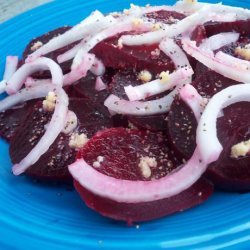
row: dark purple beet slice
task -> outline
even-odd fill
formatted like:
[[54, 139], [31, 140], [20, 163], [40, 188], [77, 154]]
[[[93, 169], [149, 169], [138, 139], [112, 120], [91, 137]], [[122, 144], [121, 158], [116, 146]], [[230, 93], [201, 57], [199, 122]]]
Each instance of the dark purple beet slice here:
[[178, 97], [176, 97], [173, 103], [172, 103], [168, 117], [168, 122], [167, 126], [168, 130], [168, 135], [170, 139], [170, 142], [176, 153], [180, 157], [185, 159], [189, 159], [192, 155], [194, 151], [196, 145], [195, 138], [197, 123], [194, 115], [190, 108]]
[[109, 85], [112, 80], [113, 76], [115, 72], [112, 68], [107, 68], [105, 73], [102, 77], [103, 82], [108, 85], [107, 89], [101, 91], [97, 91], [95, 88], [96, 76], [89, 72], [85, 78], [83, 78], [76, 82], [73, 88], [75, 95], [79, 97], [84, 97], [89, 99], [96, 103], [99, 103], [103, 105], [103, 104], [105, 100], [109, 95], [110, 94], [109, 89]]
[[209, 37], [216, 34], [224, 32], [232, 32], [234, 31], [241, 34], [243, 36], [249, 36], [250, 34], [250, 19], [246, 20], [241, 20], [233, 22], [210, 22], [205, 24], [205, 27], [207, 34]]
[[[94, 49], [93, 48], [93, 53], [103, 61], [106, 66], [118, 69], [135, 69], [139, 71], [144, 70], [148, 70], [152, 73], [157, 74], [163, 71], [169, 70], [171, 73], [175, 68], [175, 67], [171, 59], [165, 55], [161, 50], [160, 52], [157, 44], [152, 45], [128, 46], [124, 46], [121, 48], [118, 47], [117, 44], [120, 35], [108, 39], [103, 41], [96, 45]], [[154, 53], [155, 51], [159, 52], [159, 56]]]
[[146, 221], [156, 219], [165, 216], [178, 212], [182, 212], [182, 211], [187, 209], [198, 205], [202, 203], [206, 200], [212, 195], [213, 191], [213, 185], [207, 180], [203, 178], [199, 180], [188, 189], [177, 195], [173, 197], [151, 202], [132, 203], [119, 203], [109, 199], [98, 196], [92, 193], [86, 189], [81, 186], [77, 181], [74, 181], [74, 185], [77, 190], [87, 206], [92, 209], [98, 212], [104, 216], [117, 220], [121, 220], [126, 221], [130, 226], [133, 222]]
[[[177, 154], [186, 159], [188, 159], [191, 157], [196, 145], [195, 138], [197, 123], [193, 113], [189, 107], [181, 100], [177, 97], [171, 106], [168, 119], [168, 134], [171, 142], [172, 142]], [[211, 70], [207, 69], [206, 72], [204, 68], [203, 74], [196, 77], [192, 84], [203, 97], [210, 98], [217, 93], [223, 89], [239, 83], [235, 81], [227, 78]]]
[[[126, 71], [118, 71], [114, 76], [110, 86], [110, 92], [115, 95], [123, 99], [124, 99], [128, 100], [127, 96], [125, 92], [124, 87], [129, 85], [136, 86], [143, 84], [145, 84], [140, 80], [138, 79], [138, 75], [139, 73], [133, 70], [128, 70]], [[138, 117], [140, 116], [129, 116], [128, 118], [135, 126], [140, 128], [145, 129], [156, 131], [161, 130], [166, 130], [167, 128], [167, 123], [166, 118], [167, 114], [165, 112], [165, 114], [146, 116]], [[148, 98], [148, 100], [159, 98], [165, 95], [167, 93], [165, 92], [162, 94], [158, 95], [154, 97]]]
[[[124, 46], [121, 48], [117, 47], [118, 40], [122, 34], [118, 34], [99, 43], [93, 50], [94, 54], [95, 54], [103, 61], [106, 66], [119, 69], [135, 69], [139, 71], [147, 69], [152, 73], [157, 74], [161, 72], [166, 70], [173, 71], [175, 67], [171, 59], [159, 50], [158, 44], [149, 45], [133, 46]], [[156, 21], [162, 21], [171, 24], [179, 20], [184, 19], [185, 15], [175, 12], [166, 11], [161, 11], [149, 13], [146, 16]], [[159, 55], [153, 52], [159, 51]]]
[[[238, 159], [232, 159], [230, 156], [232, 146], [242, 141], [250, 139], [249, 128], [250, 125], [249, 120], [249, 103], [238, 103], [229, 107], [224, 110], [224, 116], [217, 120], [217, 131], [219, 139], [223, 146], [223, 151], [218, 161], [210, 165], [206, 174], [215, 184], [217, 188], [229, 191], [250, 191], [250, 172], [248, 167], [250, 163], [249, 156]], [[195, 147], [195, 133], [197, 125], [195, 118], [191, 110], [186, 106], [184, 102], [180, 102], [177, 98], [172, 105], [169, 116], [168, 129], [170, 141], [174, 142], [174, 149], [179, 155], [187, 159], [190, 158]], [[223, 89], [232, 85], [238, 84], [238, 82], [228, 79], [210, 70], [206, 70], [208, 71], [197, 77], [193, 84], [201, 95], [209, 98]], [[190, 124], [191, 131], [182, 129], [183, 125], [188, 121]], [[178, 127], [174, 127], [175, 123], [178, 123]], [[181, 112], [185, 112], [182, 117]]]
[[179, 21], [180, 20], [184, 19], [186, 16], [184, 14], [173, 11], [159, 10], [161, 11], [151, 12], [146, 14], [145, 16], [152, 20], [156, 22], [161, 22], [167, 24], [173, 24]]
[[[33, 52], [32, 47], [35, 43], [39, 41], [43, 43], [44, 44], [46, 43], [53, 38], [59, 35], [64, 33], [72, 27], [66, 26], [65, 27], [61, 27], [51, 31], [36, 38], [30, 41], [30, 42], [26, 47], [23, 53], [23, 60], [25, 60], [27, 56]], [[61, 54], [72, 48], [76, 43], [73, 43], [62, 48], [49, 53], [45, 55], [47, 57], [52, 59], [57, 62], [57, 57]], [[71, 60], [60, 64], [64, 74], [70, 72], [70, 69], [72, 61]], [[48, 71], [41, 71], [43, 72], [38, 72], [32, 75], [36, 78], [49, 78], [50, 76], [50, 72]]]
[[[70, 147], [69, 146], [70, 135], [66, 135], [62, 132], [57, 138], [48, 151], [33, 165], [26, 171], [26, 174], [41, 180], [64, 181], [70, 180], [71, 178], [68, 172], [67, 166], [75, 161], [76, 150]], [[38, 102], [31, 111], [15, 134], [10, 143], [10, 155], [13, 163], [17, 163], [26, 156], [37, 143], [45, 132], [44, 126], [51, 120], [52, 113], [50, 112], [43, 111], [41, 102]], [[93, 134], [102, 129], [113, 126], [111, 120], [107, 112], [103, 107], [88, 100], [74, 98], [70, 100], [69, 109], [75, 112], [78, 118], [78, 123], [79, 125], [76, 130], [80, 133], [85, 133], [90, 138]]]
[[7, 140], [8, 141], [11, 139], [15, 132], [19, 127], [21, 123], [26, 117], [27, 116], [30, 109], [35, 103], [34, 101], [30, 101], [22, 105], [17, 106], [13, 108], [3, 112], [0, 112], [0, 136]]
[[218, 160], [214, 163], [210, 165], [208, 170], [207, 175], [216, 185], [219, 188], [230, 191], [250, 191], [250, 155], [236, 159], [230, 157], [231, 151], [231, 147], [236, 144], [242, 141], [250, 140], [250, 119], [249, 121], [250, 113], [250, 103], [246, 102], [241, 102], [230, 106], [224, 110], [224, 116], [218, 119], [217, 123], [218, 135], [219, 140], [223, 146], [223, 150]]
[[[78, 158], [84, 158], [87, 163], [91, 165], [96, 161], [98, 156], [105, 157], [100, 167], [95, 169], [109, 176], [119, 179], [134, 180], [132, 181], [142, 180], [147, 181], [151, 179], [158, 179], [170, 173], [181, 163], [180, 159], [177, 159], [174, 153], [169, 146], [168, 139], [161, 133], [152, 133], [147, 131], [131, 130], [120, 128], [112, 128], [96, 134], [77, 155]], [[182, 210], [189, 208], [201, 203], [205, 200], [212, 194], [213, 188], [210, 183], [201, 179], [189, 189], [178, 195], [169, 199], [164, 199], [152, 202], [132, 203], [121, 203], [100, 197], [84, 189], [75, 181], [75, 185], [81, 196], [88, 206], [102, 214], [115, 219], [129, 221], [127, 222], [149, 220], [157, 218]], [[156, 157], [157, 166], [151, 169], [151, 175], [148, 179], [143, 175], [138, 165], [142, 156]]]

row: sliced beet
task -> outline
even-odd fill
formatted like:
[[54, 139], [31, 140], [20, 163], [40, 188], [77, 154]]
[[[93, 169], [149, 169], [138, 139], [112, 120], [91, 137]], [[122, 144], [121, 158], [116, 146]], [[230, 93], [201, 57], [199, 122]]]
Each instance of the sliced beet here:
[[156, 74], [160, 73], [163, 71], [169, 70], [171, 73], [175, 68], [175, 67], [171, 59], [167, 56], [161, 51], [159, 49], [158, 44], [149, 45], [131, 46], [124, 46], [120, 49], [117, 45], [120, 35], [107, 39], [97, 44], [93, 50], [93, 53], [103, 61], [106, 66], [118, 69], [135, 69], [138, 71], [145, 70], [149, 70], [151, 73]]
[[[250, 139], [249, 128], [250, 124], [249, 119], [249, 111], [250, 103], [237, 103], [223, 110], [224, 116], [217, 119], [217, 131], [218, 137], [223, 146], [223, 151], [217, 161], [209, 166], [206, 175], [213, 181], [217, 188], [229, 191], [250, 191], [250, 171], [248, 167], [250, 163], [250, 159], [249, 156], [238, 159], [232, 159], [230, 156], [232, 146], [242, 141]], [[173, 103], [170, 110], [168, 125], [168, 129], [170, 140], [173, 144], [175, 151], [182, 157], [186, 159], [190, 159], [195, 147], [195, 136], [197, 125], [195, 118], [192, 112], [183, 101], [176, 99]], [[204, 74], [199, 76], [192, 84], [202, 96], [209, 98], [223, 89], [232, 85], [239, 84], [238, 82], [228, 79], [208, 69]], [[184, 130], [184, 125], [188, 122], [191, 129], [190, 132], [188, 129]], [[178, 122], [177, 126], [174, 124]]]
[[[104, 158], [100, 165], [96, 170], [106, 175], [119, 179], [130, 180], [134, 181], [141, 180], [146, 181], [163, 177], [171, 172], [178, 167], [181, 163], [180, 159], [177, 159], [169, 144], [167, 137], [160, 133], [154, 133], [146, 131], [132, 130], [121, 128], [112, 128], [96, 134], [84, 147], [77, 155], [78, 158], [83, 158], [90, 165], [95, 166], [95, 163], [100, 156]], [[149, 220], [192, 207], [203, 202], [212, 194], [213, 188], [210, 183], [201, 179], [189, 189], [174, 197], [151, 202], [131, 203], [121, 203], [98, 196], [85, 189], [75, 182], [75, 186], [83, 199], [89, 207], [104, 215], [115, 219], [129, 221], [127, 222]], [[158, 166], [151, 167], [151, 175], [147, 177], [143, 175], [139, 165], [141, 157], [155, 157]]]
[[243, 36], [249, 36], [250, 34], [250, 19], [246, 19], [248, 20], [240, 20], [233, 22], [209, 22], [205, 24], [205, 27], [207, 34], [209, 37], [216, 34], [224, 32], [234, 32], [232, 31], [239, 33]]
[[121, 220], [126, 221], [130, 226], [132, 222], [146, 221], [156, 219], [165, 216], [178, 212], [181, 212], [187, 209], [198, 205], [202, 203], [206, 200], [212, 195], [213, 191], [213, 186], [210, 182], [203, 178], [200, 179], [188, 189], [177, 195], [170, 198], [149, 202], [133, 203], [119, 203], [109, 199], [105, 198], [99, 196], [94, 194], [81, 186], [77, 181], [74, 181], [74, 185], [77, 190], [87, 206], [92, 209], [98, 212], [104, 216], [117, 220]]
[[22, 122], [26, 117], [27, 116], [30, 109], [35, 103], [34, 101], [28, 101], [28, 102], [10, 109], [3, 112], [0, 112], [0, 136], [7, 140], [8, 141], [12, 138], [15, 132], [19, 127]]
[[[42, 180], [65, 181], [71, 179], [67, 167], [70, 164], [74, 162], [76, 154], [76, 150], [70, 147], [69, 146], [70, 135], [68, 135], [61, 133], [45, 154], [41, 156], [41, 158], [25, 172], [28, 175]], [[44, 126], [50, 121], [52, 114], [51, 112], [44, 111], [42, 108], [42, 103], [38, 102], [30, 112], [19, 128], [16, 132], [10, 143], [10, 155], [13, 163], [17, 163], [25, 157], [37, 143], [45, 132]], [[111, 120], [107, 112], [103, 107], [88, 100], [74, 98], [70, 100], [69, 109], [75, 112], [78, 118], [78, 126], [75, 132], [84, 133], [90, 138], [93, 134], [102, 129], [113, 126]]]
[[[30, 42], [26, 47], [23, 53], [23, 60], [25, 60], [29, 54], [30, 54], [36, 50], [32, 49], [35, 43], [40, 42], [44, 44], [46, 43], [53, 38], [64, 33], [70, 29], [72, 27], [68, 26], [64, 26], [51, 31], [36, 38], [30, 41]], [[56, 63], [57, 61], [57, 57], [61, 54], [72, 48], [76, 43], [74, 43], [61, 48], [56, 50], [45, 55], [47, 57], [53, 59]], [[64, 74], [70, 72], [70, 69], [72, 61], [71, 60], [60, 64], [60, 66], [62, 69]], [[50, 76], [51, 76], [49, 71], [42, 71], [40, 72], [36, 72], [36, 73], [32, 75], [36, 78], [50, 78]]]
[[250, 102], [241, 102], [230, 106], [224, 110], [224, 116], [218, 119], [217, 124], [218, 136], [219, 140], [223, 147], [223, 150], [218, 160], [210, 165], [208, 170], [207, 175], [216, 185], [219, 188], [230, 191], [250, 191], [250, 156], [241, 157], [237, 159], [231, 157], [231, 147], [236, 144], [240, 142], [245, 141], [250, 139], [250, 119], [249, 121], [250, 113]]
[[179, 21], [180, 20], [184, 19], [186, 16], [184, 14], [177, 12], [173, 11], [159, 10], [161, 11], [151, 12], [146, 14], [145, 16], [152, 20], [152, 21], [157, 22], [161, 22], [167, 24], [173, 24]]
[[[138, 79], [138, 75], [139, 73], [134, 70], [128, 70], [124, 71], [118, 71], [114, 76], [110, 86], [110, 92], [115, 95], [123, 99], [129, 100], [125, 92], [124, 87], [129, 85], [136, 86], [143, 84], [145, 84], [140, 80]], [[128, 117], [129, 121], [135, 125], [137, 127], [144, 129], [153, 130], [151, 131], [166, 130], [167, 128], [167, 120], [166, 122], [167, 113], [163, 114], [157, 115], [144, 116], [140, 117], [141, 116], [130, 116]], [[151, 100], [156, 99], [162, 97], [168, 93], [166, 92], [163, 93], [149, 98], [147, 98], [147, 100]]]
[[[194, 115], [190, 108], [178, 97], [177, 97], [171, 106], [168, 118], [168, 134], [170, 139], [177, 154], [186, 159], [188, 159], [191, 157], [196, 145], [195, 138], [197, 123]], [[192, 84], [203, 97], [210, 98], [217, 93], [223, 89], [228, 87], [239, 83], [233, 80], [226, 78], [219, 74], [213, 71], [208, 69], [206, 70], [201, 67], [203, 71], [201, 75], [196, 77]]]
[[182, 157], [187, 160], [191, 157], [195, 149], [196, 144], [195, 139], [196, 130], [197, 126], [197, 122], [193, 113], [191, 109], [178, 97], [176, 97], [171, 106], [170, 111], [168, 117], [167, 131], [170, 139], [170, 142], [176, 153], [180, 157]]
[[96, 76], [89, 72], [86, 77], [81, 79], [75, 83], [73, 87], [74, 93], [76, 96], [80, 97], [84, 97], [89, 99], [96, 103], [99, 103], [103, 105], [103, 104], [105, 100], [109, 95], [110, 94], [109, 89], [109, 85], [112, 80], [115, 71], [111, 68], [107, 68], [105, 73], [102, 77], [103, 82], [108, 85], [108, 88], [100, 91], [95, 90]]

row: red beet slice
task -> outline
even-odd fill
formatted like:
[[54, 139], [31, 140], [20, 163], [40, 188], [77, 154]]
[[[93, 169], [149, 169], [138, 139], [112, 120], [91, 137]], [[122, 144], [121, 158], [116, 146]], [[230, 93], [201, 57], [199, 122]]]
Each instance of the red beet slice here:
[[0, 136], [2, 137], [8, 141], [12, 138], [15, 132], [19, 127], [22, 122], [26, 117], [27, 116], [30, 109], [34, 104], [36, 102], [32, 101], [28, 101], [30, 102], [25, 103], [22, 105], [17, 106], [3, 112], [0, 112]]
[[86, 189], [81, 186], [77, 181], [74, 181], [74, 185], [76, 189], [87, 206], [92, 209], [98, 212], [104, 216], [117, 220], [121, 220], [125, 221], [130, 225], [134, 222], [146, 221], [155, 219], [172, 214], [177, 212], [181, 212], [187, 209], [198, 205], [202, 203], [206, 200], [212, 195], [213, 191], [213, 185], [207, 180], [203, 178], [199, 180], [188, 189], [177, 195], [173, 197], [155, 201], [150, 202], [132, 203], [119, 203], [109, 199], [98, 196], [92, 193]]
[[218, 119], [217, 123], [218, 135], [219, 140], [223, 146], [223, 150], [218, 160], [214, 163], [210, 165], [208, 170], [207, 175], [216, 185], [219, 188], [230, 191], [250, 191], [250, 156], [241, 157], [237, 159], [230, 157], [231, 151], [231, 147], [236, 144], [240, 142], [245, 141], [250, 139], [250, 129], [249, 131], [250, 123], [249, 119], [250, 113], [250, 103], [246, 102], [241, 102], [230, 106], [224, 110], [224, 116]]
[[[217, 129], [218, 137], [223, 146], [223, 151], [219, 159], [214, 163], [209, 166], [206, 175], [213, 181], [217, 188], [229, 191], [250, 191], [250, 172], [248, 167], [250, 162], [249, 156], [238, 159], [232, 159], [230, 156], [232, 146], [242, 141], [248, 140], [250, 137], [248, 129], [250, 124], [249, 121], [249, 103], [238, 103], [229, 107], [224, 110], [224, 116], [217, 120]], [[190, 158], [195, 147], [195, 136], [197, 125], [195, 118], [192, 112], [183, 101], [176, 99], [172, 104], [169, 115], [168, 128], [169, 136], [172, 143], [177, 154], [186, 159]], [[228, 79], [208, 69], [207, 72], [196, 78], [193, 84], [201, 95], [209, 98], [223, 89], [232, 85], [238, 84], [238, 82]], [[189, 123], [190, 131], [184, 128], [186, 123]]]
[[[169, 70], [171, 73], [175, 68], [175, 67], [171, 59], [158, 49], [158, 44], [149, 45], [131, 46], [125, 46], [125, 45], [121, 48], [118, 47], [117, 44], [120, 35], [117, 36], [113, 37], [105, 40], [96, 45], [94, 49], [93, 48], [93, 53], [103, 61], [106, 66], [118, 69], [135, 69], [139, 71], [144, 70], [148, 70], [152, 73], [157, 74], [163, 71]], [[159, 56], [155, 54], [155, 50], [159, 52]]]
[[[35, 51], [31, 49], [33, 48], [32, 47], [35, 43], [40, 41], [44, 44], [46, 43], [53, 38], [59, 35], [64, 33], [72, 27], [66, 26], [65, 27], [61, 27], [51, 31], [36, 38], [30, 41], [30, 42], [26, 47], [23, 53], [23, 60], [25, 60], [29, 54], [30, 54]], [[74, 43], [49, 53], [45, 55], [47, 57], [53, 59], [56, 63], [57, 61], [57, 57], [61, 54], [72, 48], [76, 43]], [[70, 72], [70, 69], [72, 61], [71, 60], [60, 64], [64, 74]], [[38, 72], [32, 75], [36, 78], [50, 78], [50, 76], [51, 76], [49, 71], [41, 71], [43, 72]]]
[[[161, 133], [152, 133], [147, 131], [131, 130], [120, 128], [112, 128], [96, 134], [77, 155], [78, 158], [84, 158], [88, 164], [93, 165], [98, 156], [102, 156], [104, 159], [100, 166], [96, 170], [102, 173], [115, 178], [135, 181], [140, 180], [158, 179], [172, 172], [181, 162], [176, 158], [174, 153], [169, 146], [167, 138]], [[174, 197], [151, 202], [131, 203], [121, 203], [98, 196], [85, 189], [75, 182], [75, 186], [78, 191], [85, 202], [89, 207], [108, 217], [119, 220], [124, 220], [128, 222], [149, 220], [157, 218], [182, 210], [189, 208], [201, 203], [205, 200], [212, 194], [213, 188], [211, 184], [205, 180], [201, 179], [190, 188], [182, 193]], [[138, 165], [142, 156], [156, 157], [157, 166], [151, 169], [151, 175], [148, 179], [143, 175]]]
[[180, 20], [184, 19], [186, 16], [184, 14], [173, 11], [159, 10], [161, 11], [151, 12], [146, 14], [145, 16], [152, 20], [152, 21], [165, 23], [166, 24], [173, 24], [179, 21]]
[[[69, 142], [70, 136], [63, 133], [61, 133], [57, 138], [48, 151], [33, 165], [24, 172], [29, 176], [35, 177], [35, 178], [48, 181], [66, 181], [71, 179], [67, 167], [70, 164], [74, 162], [76, 154], [76, 150], [70, 147], [69, 146]], [[17, 163], [26, 156], [37, 143], [45, 132], [44, 126], [51, 120], [52, 113], [50, 112], [43, 111], [41, 102], [38, 102], [31, 111], [16, 132], [10, 143], [10, 155], [13, 163]], [[78, 126], [75, 132], [84, 133], [90, 138], [93, 134], [102, 129], [112, 126], [112, 123], [107, 112], [103, 107], [88, 100], [75, 98], [70, 100], [69, 109], [75, 112], [78, 118]]]
[[[123, 99], [124, 99], [128, 100], [127, 96], [125, 92], [124, 87], [129, 85], [136, 86], [143, 84], [145, 84], [140, 80], [138, 79], [138, 75], [139, 73], [134, 70], [127, 70], [125, 71], [118, 71], [114, 76], [110, 86], [110, 92], [115, 95]], [[154, 131], [159, 131], [168, 129], [167, 128], [167, 123], [166, 119], [167, 115], [165, 112], [165, 114], [146, 116], [138, 117], [140, 116], [129, 116], [128, 118], [130, 122], [131, 122], [137, 127]], [[148, 98], [148, 100], [156, 99], [162, 97], [168, 93], [169, 92], [164, 92], [164, 93]]]
[[95, 88], [96, 76], [89, 72], [85, 78], [83, 78], [76, 82], [73, 88], [75, 95], [79, 97], [84, 97], [89, 99], [96, 103], [99, 103], [103, 105], [103, 104], [105, 100], [109, 95], [110, 94], [109, 89], [109, 85], [115, 72], [112, 68], [107, 68], [105, 73], [102, 77], [103, 82], [107, 85], [108, 85], [108, 88], [101, 91], [97, 91]]
[[249, 36], [250, 34], [250, 19], [246, 20], [240, 20], [233, 22], [210, 22], [205, 24], [205, 28], [208, 36], [211, 36], [219, 33], [226, 32], [234, 32], [232, 31], [239, 33], [244, 36]]

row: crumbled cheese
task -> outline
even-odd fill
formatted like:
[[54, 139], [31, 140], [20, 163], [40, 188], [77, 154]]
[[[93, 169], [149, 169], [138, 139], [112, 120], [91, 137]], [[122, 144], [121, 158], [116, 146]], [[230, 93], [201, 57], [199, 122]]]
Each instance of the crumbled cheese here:
[[235, 53], [240, 56], [246, 60], [249, 60], [250, 62], [250, 48], [246, 46], [245, 47], [245, 48], [238, 47], [235, 49]]
[[160, 23], [156, 23], [152, 25], [152, 30], [155, 31], [162, 29], [161, 28], [161, 27]]
[[120, 39], [118, 39], [117, 45], [119, 49], [123, 48], [123, 41], [120, 37]]
[[231, 152], [231, 157], [233, 158], [237, 158], [241, 156], [246, 156], [247, 154], [250, 150], [250, 140], [246, 141], [244, 141], [237, 144], [233, 146], [232, 145]]
[[138, 79], [144, 81], [142, 82], [147, 82], [151, 81], [152, 77], [152, 75], [149, 71], [145, 70], [144, 70], [140, 72], [138, 76]]
[[198, 2], [198, 0], [184, 0], [184, 2], [189, 4], [193, 4]]
[[167, 83], [169, 80], [169, 71], [162, 71], [159, 76], [160, 77], [160, 81], [163, 83]]
[[143, 20], [139, 18], [134, 18], [132, 21], [133, 26], [137, 27], [141, 25], [142, 23], [143, 25]]
[[155, 50], [151, 51], [151, 55], [154, 57], [158, 57], [160, 54], [160, 49], [156, 48]]
[[47, 111], [53, 111], [55, 107], [56, 101], [56, 94], [53, 92], [49, 92], [47, 96], [46, 95], [46, 99], [43, 102], [43, 109]]
[[156, 157], [151, 157], [145, 156], [147, 157], [142, 157], [141, 156], [140, 161], [138, 165], [141, 170], [142, 174], [145, 178], [149, 178], [151, 175], [151, 167], [153, 168], [157, 166], [157, 162], [155, 158]]
[[42, 46], [43, 46], [43, 43], [40, 41], [38, 41], [32, 45], [31, 50], [31, 51], [35, 51], [36, 50]]
[[86, 134], [82, 133], [81, 134], [75, 133], [73, 133], [70, 138], [69, 145], [72, 148], [78, 149], [82, 147], [87, 143], [89, 139], [87, 138]]
[[102, 156], [98, 156], [97, 159], [98, 162], [100, 163], [104, 161], [104, 157]]
[[77, 122], [78, 123], [76, 114], [72, 111], [69, 110], [67, 114], [65, 126], [62, 132], [66, 134], [68, 134], [72, 132], [77, 126]]
[[93, 163], [93, 167], [98, 168], [101, 166], [100, 162], [96, 161]]

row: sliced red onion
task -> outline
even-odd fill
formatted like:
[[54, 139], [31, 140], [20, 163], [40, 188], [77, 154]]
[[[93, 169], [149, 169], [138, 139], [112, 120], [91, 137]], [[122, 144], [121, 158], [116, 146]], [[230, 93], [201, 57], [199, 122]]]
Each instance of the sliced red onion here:
[[127, 115], [133, 115], [140, 116], [158, 114], [164, 113], [168, 111], [173, 100], [179, 89], [175, 88], [171, 93], [166, 96], [162, 98], [151, 101], [144, 101], [146, 102], [138, 101], [128, 101], [120, 98], [114, 95], [110, 95], [105, 101], [104, 104], [113, 114], [115, 113]]
[[94, 63], [90, 70], [94, 75], [98, 76], [102, 76], [105, 72], [105, 66], [102, 61], [96, 58], [95, 59]]
[[[183, 49], [190, 55], [203, 64], [209, 68], [222, 75], [226, 77], [234, 80], [240, 82], [249, 83], [250, 81], [250, 71], [245, 68], [244, 69], [245, 65], [244, 63], [243, 66], [235, 64], [234, 63], [223, 60], [222, 59], [222, 55], [224, 59], [228, 55], [226, 55], [222, 52], [218, 52], [215, 58], [213, 51], [209, 49], [203, 50], [196, 46], [196, 42], [195, 41], [191, 41], [188, 39], [183, 39], [182, 41], [183, 45]], [[237, 60], [232, 57], [228, 56], [231, 60]]]
[[204, 39], [200, 46], [200, 49], [205, 50], [209, 49], [213, 51], [216, 50], [220, 49], [222, 47], [238, 41], [240, 35], [239, 33], [231, 32], [226, 32], [228, 33], [223, 33], [217, 34], [206, 39]]
[[6, 92], [9, 94], [13, 94], [20, 90], [27, 77], [36, 71], [45, 70], [49, 69], [51, 73], [52, 77], [52, 83], [56, 85], [61, 85], [62, 87], [63, 81], [63, 76], [62, 71], [59, 65], [49, 58], [41, 57], [36, 60], [36, 61], [22, 65], [13, 75], [9, 80], [6, 87]]
[[187, 84], [180, 90], [180, 96], [185, 102], [192, 110], [195, 116], [197, 121], [199, 121], [202, 113], [204, 109], [207, 102], [207, 99], [206, 99], [199, 95], [199, 94], [195, 88], [192, 85], [188, 84]]
[[63, 85], [65, 86], [70, 85], [77, 81], [86, 76], [87, 72], [91, 69], [95, 61], [95, 55], [93, 54], [88, 53], [81, 56], [84, 56], [81, 58], [77, 58], [72, 66], [72, 70], [67, 75], [66, 73], [63, 77]]
[[5, 92], [7, 80], [8, 81], [16, 71], [18, 64], [18, 56], [7, 56], [6, 59], [5, 69], [3, 77], [3, 79], [0, 83], [0, 94], [4, 92]]
[[136, 86], [132, 86], [130, 85], [126, 87], [124, 87], [126, 93], [130, 101], [142, 100], [148, 97], [156, 95], [173, 88], [177, 85], [180, 85], [186, 82], [192, 76], [193, 72], [194, 71], [190, 68], [186, 67], [185, 68], [181, 68], [169, 75], [169, 79], [168, 82], [164, 83], [159, 79], [154, 80], [150, 82], [146, 83]]
[[201, 159], [205, 162], [210, 163], [216, 161], [220, 155], [223, 148], [217, 137], [216, 121], [219, 114], [221, 110], [232, 104], [245, 101], [250, 102], [250, 84], [241, 84], [239, 85], [234, 85], [227, 88], [214, 95], [210, 100], [205, 109], [201, 117], [199, 124], [198, 124], [196, 141], [200, 151]]
[[186, 164], [182, 165], [174, 172], [158, 180], [144, 181], [134, 181], [117, 179], [101, 173], [89, 165], [82, 159], [77, 161], [69, 166], [69, 170], [74, 179], [80, 183], [83, 187], [97, 195], [119, 202], [133, 203], [146, 202], [172, 197], [187, 189], [200, 178], [206, 169], [206, 164], [200, 161], [198, 150], [196, 150], [190, 160]]
[[29, 57], [25, 60], [28, 62], [33, 61], [37, 58], [44, 55], [48, 54], [48, 53], [63, 47], [67, 45], [82, 39], [89, 35], [93, 35], [105, 28], [109, 27], [113, 25], [117, 22], [113, 17], [109, 15], [104, 17], [99, 11], [94, 11], [92, 15], [82, 21], [82, 22], [75, 26], [71, 29], [63, 34], [56, 37], [52, 39], [47, 43], [42, 46], [34, 52], [28, 56]]
[[98, 76], [96, 77], [95, 90], [100, 91], [101, 91], [107, 88], [107, 85], [105, 84], [100, 76]]

